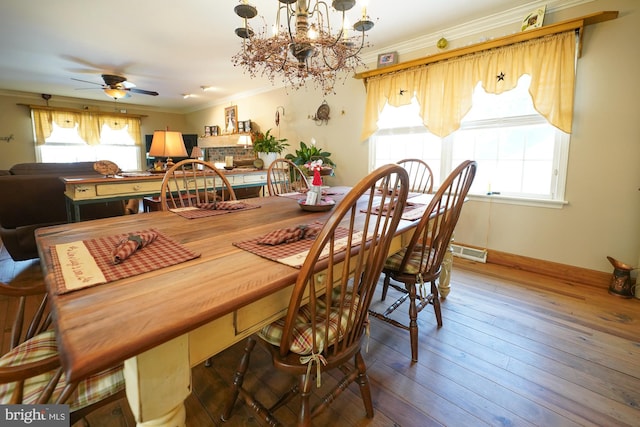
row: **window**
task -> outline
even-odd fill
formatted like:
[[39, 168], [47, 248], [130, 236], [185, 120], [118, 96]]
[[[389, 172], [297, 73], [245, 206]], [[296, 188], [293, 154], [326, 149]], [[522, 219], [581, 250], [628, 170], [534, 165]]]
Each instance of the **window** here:
[[100, 144], [94, 145], [88, 145], [79, 135], [77, 122], [74, 128], [62, 128], [53, 121], [51, 135], [45, 139], [45, 144], [35, 146], [38, 162], [68, 162], [110, 160], [117, 164], [123, 170], [140, 170], [140, 148], [129, 134], [127, 126], [119, 130], [113, 130], [106, 123], [102, 126], [100, 134]]
[[459, 130], [444, 138], [440, 138], [430, 133], [422, 124], [418, 112], [419, 107], [414, 99], [410, 105], [399, 107], [385, 106], [378, 122], [378, 131], [370, 138], [373, 168], [405, 158], [415, 157], [425, 160], [434, 172], [435, 187], [463, 160], [472, 159], [478, 162], [478, 171], [470, 192], [471, 195], [497, 196], [505, 200], [518, 201], [563, 202], [568, 155], [569, 135], [550, 125], [546, 119], [535, 111], [528, 89], [530, 80], [529, 75], [522, 75], [515, 89], [498, 95], [486, 93], [479, 84], [473, 95], [473, 106], [463, 119]]

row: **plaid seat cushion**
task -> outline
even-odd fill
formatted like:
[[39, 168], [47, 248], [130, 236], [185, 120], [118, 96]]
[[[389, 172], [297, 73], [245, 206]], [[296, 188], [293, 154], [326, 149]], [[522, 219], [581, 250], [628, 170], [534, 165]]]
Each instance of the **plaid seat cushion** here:
[[[124, 388], [124, 378], [121, 365], [96, 374], [80, 382], [68, 403], [72, 412], [102, 400], [116, 393]], [[41, 360], [58, 354], [56, 340], [54, 331], [46, 331], [21, 344], [0, 358], [0, 367], [11, 367]], [[23, 404], [35, 404], [38, 397], [55, 372], [51, 371], [29, 379], [25, 381]], [[16, 383], [0, 384], [0, 404], [7, 404], [15, 388]], [[66, 384], [64, 374], [63, 374], [52, 396], [52, 402], [56, 399]]]
[[[418, 274], [420, 272], [421, 262], [422, 258], [421, 257], [420, 246], [416, 246], [412, 252], [411, 256], [405, 267], [404, 271], [402, 273], [414, 274]], [[384, 265], [384, 269], [400, 272], [400, 267], [403, 259], [405, 255], [407, 249], [403, 248], [402, 250], [392, 255], [387, 258]]]
[[[301, 307], [297, 315], [294, 326], [292, 343], [289, 349], [294, 353], [302, 355], [308, 355], [312, 353], [313, 349], [311, 315], [310, 307], [307, 305]], [[349, 316], [351, 311], [349, 302], [341, 311], [338, 307], [330, 307], [329, 314], [329, 327], [328, 338], [330, 342], [333, 342], [339, 332], [338, 339], [341, 339], [349, 320]], [[316, 343], [318, 347], [318, 352], [322, 352], [325, 348], [325, 336], [327, 312], [326, 304], [323, 297], [317, 300], [316, 313]], [[284, 319], [279, 319], [263, 328], [258, 334], [264, 340], [273, 345], [279, 346], [281, 342], [284, 325]]]

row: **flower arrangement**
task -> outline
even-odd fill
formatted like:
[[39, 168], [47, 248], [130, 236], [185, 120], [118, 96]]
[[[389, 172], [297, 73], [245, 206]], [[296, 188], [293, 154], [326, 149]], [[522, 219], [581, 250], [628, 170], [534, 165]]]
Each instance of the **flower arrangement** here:
[[310, 161], [304, 164], [304, 167], [313, 173], [313, 177], [312, 184], [314, 186], [322, 186], [321, 172], [323, 168], [323, 162], [321, 158], [316, 160]]

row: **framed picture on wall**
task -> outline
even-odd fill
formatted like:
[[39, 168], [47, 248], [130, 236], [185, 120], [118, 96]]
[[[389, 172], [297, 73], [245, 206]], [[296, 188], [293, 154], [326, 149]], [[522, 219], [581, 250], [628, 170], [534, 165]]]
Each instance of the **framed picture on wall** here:
[[545, 13], [546, 9], [546, 5], [539, 8], [527, 14], [523, 19], [521, 27], [521, 31], [525, 31], [533, 29], [542, 27]]
[[378, 67], [382, 67], [392, 65], [397, 63], [398, 61], [398, 56], [397, 52], [388, 52], [390, 53], [386, 53], [380, 54], [378, 56]]
[[215, 125], [211, 125], [213, 126], [210, 126], [211, 130], [211, 136], [218, 136], [219, 134], [219, 126]]
[[237, 133], [238, 131], [237, 108], [237, 106], [232, 106], [224, 109], [224, 116], [225, 122], [224, 120], [225, 125], [224, 125], [226, 133]]

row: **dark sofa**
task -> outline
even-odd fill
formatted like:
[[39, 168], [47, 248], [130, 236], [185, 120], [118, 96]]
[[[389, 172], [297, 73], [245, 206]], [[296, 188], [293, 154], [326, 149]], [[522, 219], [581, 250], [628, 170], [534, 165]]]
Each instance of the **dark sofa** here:
[[[38, 258], [34, 232], [39, 227], [67, 223], [66, 205], [64, 193], [64, 184], [59, 177], [66, 176], [89, 176], [98, 174], [93, 170], [93, 162], [78, 162], [76, 163], [28, 163], [16, 164], [8, 170], [0, 170], [0, 238], [13, 260], [17, 261]], [[125, 202], [105, 202], [81, 205], [81, 219], [87, 220], [121, 215], [125, 213]]]

